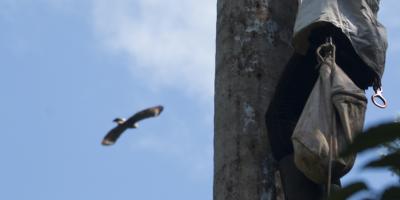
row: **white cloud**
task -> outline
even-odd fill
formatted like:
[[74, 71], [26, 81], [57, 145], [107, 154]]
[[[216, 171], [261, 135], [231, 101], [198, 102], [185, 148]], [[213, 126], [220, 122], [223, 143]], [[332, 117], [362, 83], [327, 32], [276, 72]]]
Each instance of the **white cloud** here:
[[149, 87], [170, 87], [179, 89], [186, 93], [198, 96], [212, 97], [214, 80], [214, 56], [216, 5], [216, 0], [193, 1], [183, 0], [116, 0], [112, 1], [102, 0], [93, 1], [93, 15], [95, 22], [95, 31], [102, 44], [113, 53], [127, 55], [132, 59], [131, 68], [133, 74], [139, 74], [147, 80]]

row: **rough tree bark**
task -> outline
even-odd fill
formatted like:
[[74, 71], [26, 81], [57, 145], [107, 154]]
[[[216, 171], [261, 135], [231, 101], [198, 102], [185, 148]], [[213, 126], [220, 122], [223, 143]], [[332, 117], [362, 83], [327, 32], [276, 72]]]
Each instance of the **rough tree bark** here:
[[218, 0], [217, 7], [216, 70], [215, 88], [214, 151], [214, 200], [276, 200], [275, 183], [275, 171], [273, 159], [270, 155], [264, 116], [274, 92], [276, 85], [282, 71], [292, 52], [290, 45], [293, 26], [297, 8], [297, 0]]

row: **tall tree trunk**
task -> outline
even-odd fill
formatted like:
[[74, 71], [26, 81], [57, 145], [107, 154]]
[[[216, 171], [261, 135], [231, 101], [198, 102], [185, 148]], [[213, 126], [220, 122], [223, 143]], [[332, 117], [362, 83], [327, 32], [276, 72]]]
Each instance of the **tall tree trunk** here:
[[271, 157], [265, 124], [265, 114], [281, 73], [292, 52], [290, 45], [294, 20], [297, 8], [297, 0], [218, 0], [217, 13], [216, 68], [215, 90], [214, 177], [214, 200], [276, 200], [275, 183], [275, 171], [273, 158]]

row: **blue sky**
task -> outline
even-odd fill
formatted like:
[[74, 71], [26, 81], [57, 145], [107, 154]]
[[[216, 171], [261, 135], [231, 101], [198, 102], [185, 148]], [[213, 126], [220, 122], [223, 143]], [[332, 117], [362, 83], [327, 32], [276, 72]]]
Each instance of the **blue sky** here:
[[[0, 0], [0, 83], [1, 99], [0, 108], [1, 134], [3, 141], [0, 147], [0, 191], [1, 199], [29, 200], [144, 199], [199, 200], [212, 199], [213, 109], [214, 50], [215, 32], [216, 0], [191, 1], [180, 0]], [[390, 104], [388, 109], [381, 110], [369, 105], [367, 113], [366, 127], [385, 120], [393, 120], [400, 111], [400, 105], [397, 94], [399, 83], [400, 23], [398, 19], [399, 3], [394, 0], [384, 0], [382, 4], [380, 19], [388, 28], [390, 46], [387, 56], [387, 66], [383, 81], [384, 93]], [[142, 122], [139, 129], [130, 131], [114, 146], [107, 148], [100, 145], [101, 137], [115, 125], [111, 122], [116, 116], [127, 117], [140, 109], [159, 104], [165, 105], [165, 110], [159, 118]], [[364, 172], [356, 169], [343, 179], [347, 183], [361, 178], [369, 180], [370, 185], [378, 190], [386, 184], [392, 184], [396, 181], [387, 171]], [[360, 156], [358, 164], [382, 152], [378, 150]]]

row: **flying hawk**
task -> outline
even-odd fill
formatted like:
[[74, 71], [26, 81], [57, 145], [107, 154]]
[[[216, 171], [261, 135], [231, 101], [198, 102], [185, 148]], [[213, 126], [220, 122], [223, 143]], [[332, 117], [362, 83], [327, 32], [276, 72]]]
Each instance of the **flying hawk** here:
[[116, 122], [118, 124], [115, 128], [111, 129], [104, 138], [102, 142], [102, 145], [111, 145], [115, 143], [116, 141], [125, 130], [129, 128], [137, 128], [138, 126], [137, 122], [144, 119], [158, 116], [163, 110], [163, 106], [157, 106], [149, 108], [148, 108], [139, 112], [138, 112], [131, 117], [127, 120], [123, 118], [117, 118], [112, 121]]

